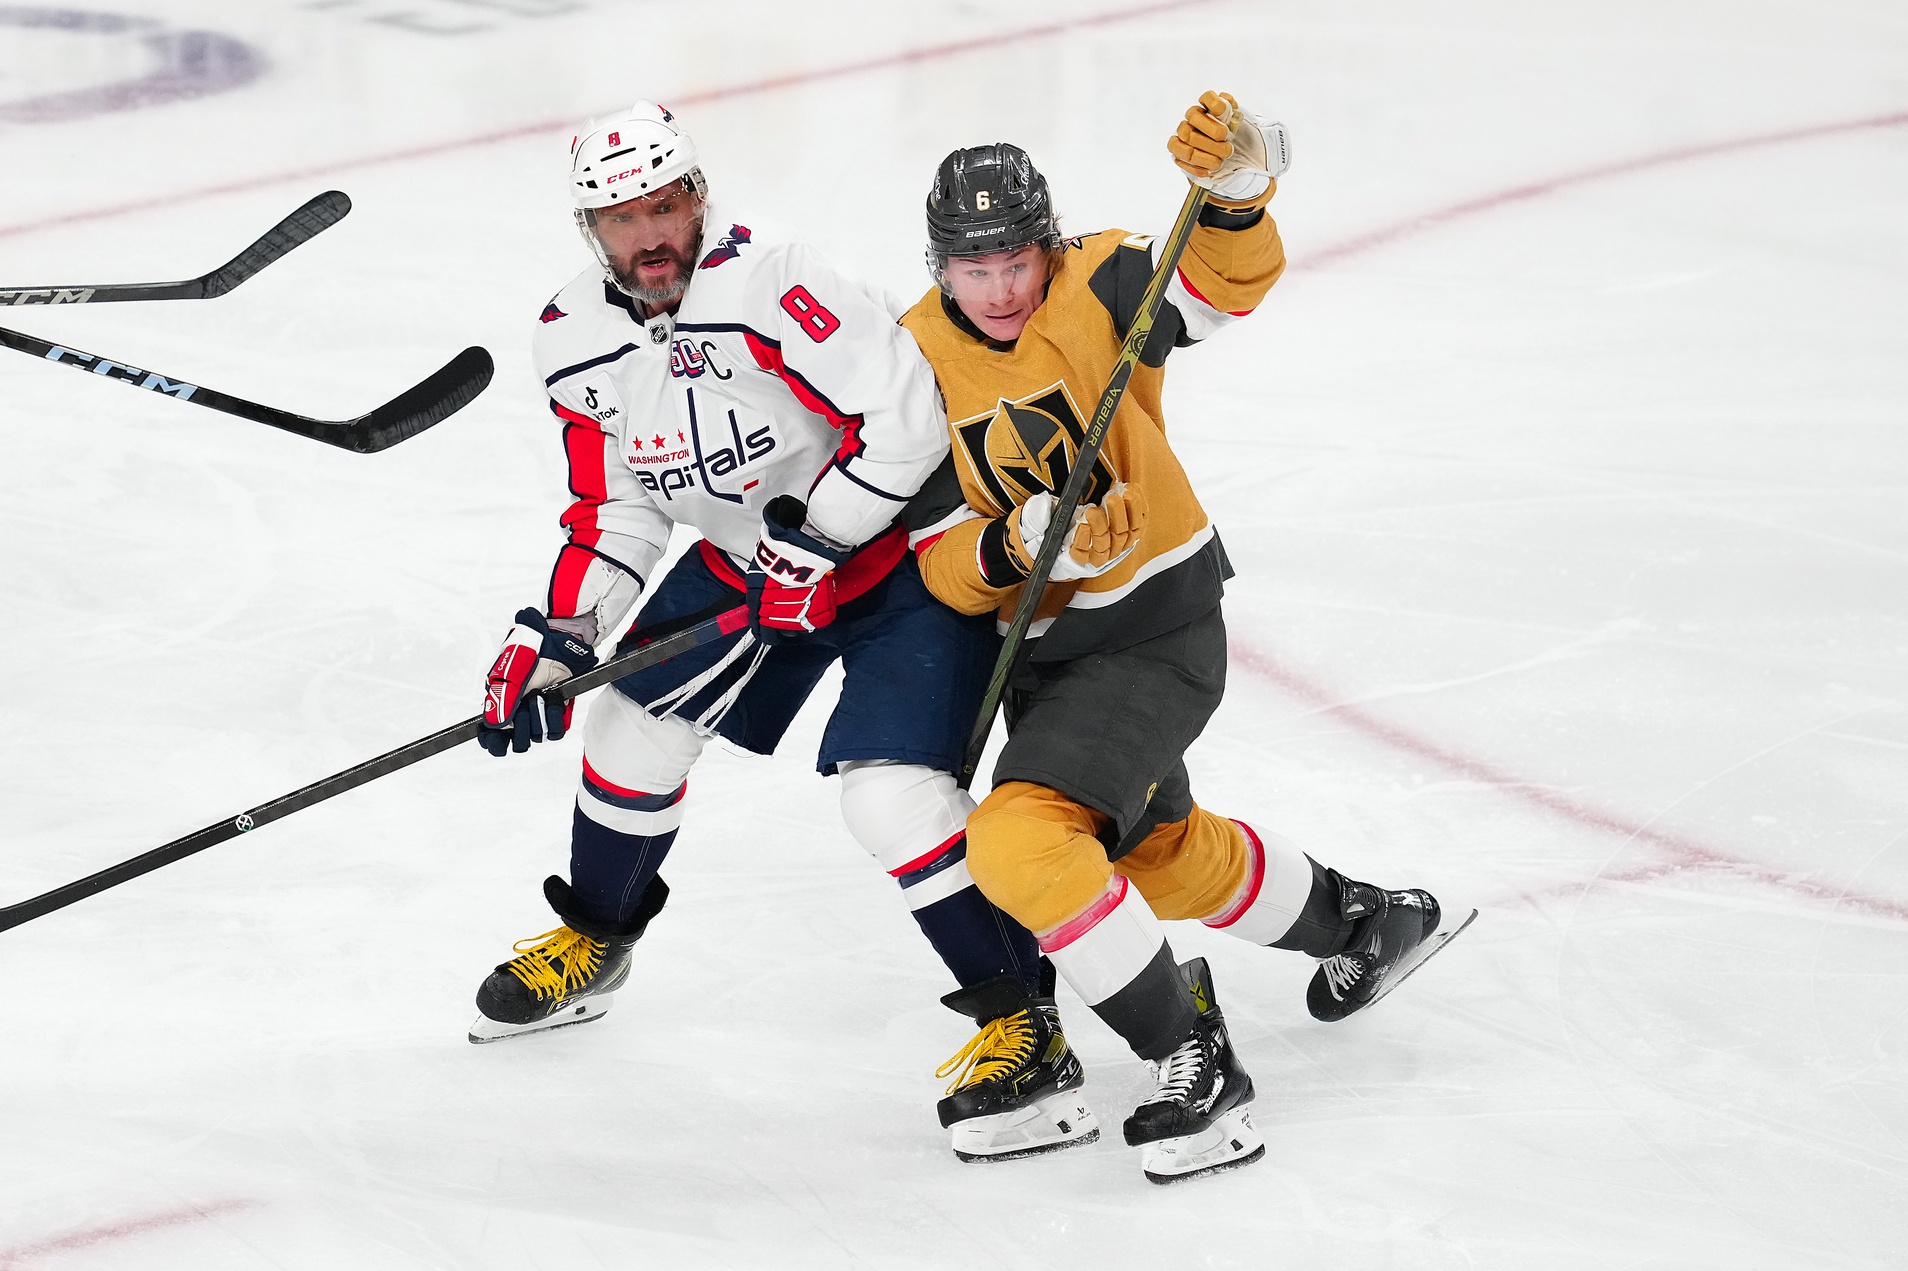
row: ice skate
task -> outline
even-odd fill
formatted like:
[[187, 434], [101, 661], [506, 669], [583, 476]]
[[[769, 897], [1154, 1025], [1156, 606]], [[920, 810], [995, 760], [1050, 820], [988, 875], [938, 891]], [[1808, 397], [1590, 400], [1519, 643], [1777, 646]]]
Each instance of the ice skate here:
[[1264, 1156], [1263, 1139], [1253, 1124], [1250, 1105], [1256, 1094], [1251, 1079], [1238, 1062], [1217, 1004], [1205, 958], [1196, 958], [1182, 966], [1199, 1012], [1192, 1032], [1176, 1050], [1154, 1065], [1158, 1090], [1124, 1122], [1126, 1143], [1141, 1148], [1141, 1164], [1149, 1182], [1166, 1184], [1249, 1165]]
[[667, 899], [668, 889], [659, 877], [651, 881], [631, 919], [619, 928], [580, 916], [570, 887], [556, 875], [544, 882], [545, 897], [566, 925], [514, 945], [518, 956], [498, 966], [481, 985], [476, 999], [480, 1014], [469, 1030], [469, 1041], [479, 1044], [596, 1020], [608, 1011], [614, 991], [627, 979], [634, 944]]
[[1320, 1021], [1337, 1021], [1380, 1000], [1475, 919], [1478, 911], [1471, 909], [1456, 926], [1441, 930], [1442, 913], [1436, 898], [1420, 889], [1388, 891], [1340, 877], [1341, 909], [1345, 917], [1357, 919], [1349, 947], [1335, 956], [1323, 959], [1306, 992], [1309, 1012]]
[[1049, 980], [1040, 996], [1029, 996], [1017, 978], [1005, 975], [946, 996], [943, 1003], [980, 1023], [980, 1032], [936, 1073], [954, 1079], [937, 1108], [942, 1125], [951, 1130], [953, 1151], [963, 1161], [995, 1161], [1019, 1158], [1097, 1141], [1099, 1134], [1096, 1118], [1083, 1099], [1084, 1069], [1066, 1042]]

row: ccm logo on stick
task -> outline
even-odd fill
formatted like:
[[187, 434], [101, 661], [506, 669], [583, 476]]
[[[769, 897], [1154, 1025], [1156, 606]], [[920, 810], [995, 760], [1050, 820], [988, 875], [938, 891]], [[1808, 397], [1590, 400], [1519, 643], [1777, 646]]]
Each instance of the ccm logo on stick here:
[[0, 305], [26, 306], [33, 305], [84, 304], [91, 300], [95, 292], [93, 288], [81, 289], [48, 289], [0, 290]]
[[103, 359], [97, 359], [92, 355], [55, 346], [45, 354], [45, 359], [57, 362], [70, 361], [77, 364], [95, 363], [89, 368], [94, 372], [184, 400], [190, 400], [199, 387], [188, 383], [170, 381], [157, 374]]

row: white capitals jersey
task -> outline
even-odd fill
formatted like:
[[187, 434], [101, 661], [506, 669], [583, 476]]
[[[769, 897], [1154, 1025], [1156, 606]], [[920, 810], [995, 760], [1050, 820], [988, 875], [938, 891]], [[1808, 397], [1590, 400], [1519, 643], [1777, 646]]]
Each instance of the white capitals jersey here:
[[573, 502], [562, 518], [568, 537], [552, 577], [547, 609], [552, 618], [594, 616], [599, 635], [616, 628], [665, 549], [673, 522], [689, 525], [742, 566], [753, 556], [767, 502], [786, 493], [806, 500], [810, 525], [838, 544], [861, 545], [888, 528], [949, 450], [948, 432], [931, 368], [883, 298], [840, 274], [812, 249], [756, 220], [736, 221], [709, 207], [699, 257], [677, 312], [649, 319], [594, 266], [568, 284], [543, 311], [532, 354], [564, 433]]

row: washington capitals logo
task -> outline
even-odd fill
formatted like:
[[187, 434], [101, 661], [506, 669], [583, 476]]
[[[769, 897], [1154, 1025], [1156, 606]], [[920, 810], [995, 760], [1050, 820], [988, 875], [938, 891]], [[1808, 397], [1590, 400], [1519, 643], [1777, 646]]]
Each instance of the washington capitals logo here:
[[738, 257], [740, 246], [751, 243], [751, 230], [738, 224], [731, 227], [718, 242], [715, 248], [704, 258], [699, 267], [703, 269], [711, 269], [727, 261]]
[[554, 301], [547, 304], [540, 317], [540, 322], [547, 324], [567, 316], [565, 312], [560, 310]]

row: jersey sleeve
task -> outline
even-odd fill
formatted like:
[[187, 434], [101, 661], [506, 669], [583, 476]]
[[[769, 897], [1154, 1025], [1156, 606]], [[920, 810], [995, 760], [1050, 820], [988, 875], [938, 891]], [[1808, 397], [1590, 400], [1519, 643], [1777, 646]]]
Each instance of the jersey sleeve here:
[[[1166, 291], [1152, 332], [1140, 357], [1145, 366], [1160, 366], [1172, 349], [1202, 341], [1254, 310], [1284, 271], [1285, 257], [1278, 229], [1265, 209], [1276, 188], [1276, 183], [1257, 199], [1236, 205], [1207, 201]], [[1111, 315], [1117, 335], [1123, 340], [1136, 317], [1166, 239], [1128, 236], [1094, 270], [1088, 286]]]
[[902, 517], [925, 584], [932, 595], [948, 606], [968, 615], [994, 611], [1024, 578], [1005, 551], [1005, 518], [988, 518], [965, 501], [951, 454], [938, 466], [906, 508]]
[[571, 501], [560, 517], [566, 539], [552, 571], [545, 607], [550, 618], [586, 620], [586, 636], [595, 641], [616, 628], [634, 605], [647, 577], [665, 552], [673, 525], [621, 459], [619, 438], [586, 412], [587, 403], [571, 400], [578, 390], [561, 381], [548, 386], [549, 408], [560, 425]]
[[843, 545], [861, 545], [892, 524], [950, 450], [946, 422], [931, 369], [910, 334], [897, 324], [887, 305], [806, 247], [791, 243], [766, 262], [755, 279], [751, 307], [769, 338], [749, 341], [758, 364], [781, 377], [806, 408], [828, 420], [840, 433], [840, 445], [814, 482], [808, 496], [808, 523], [825, 536]]

